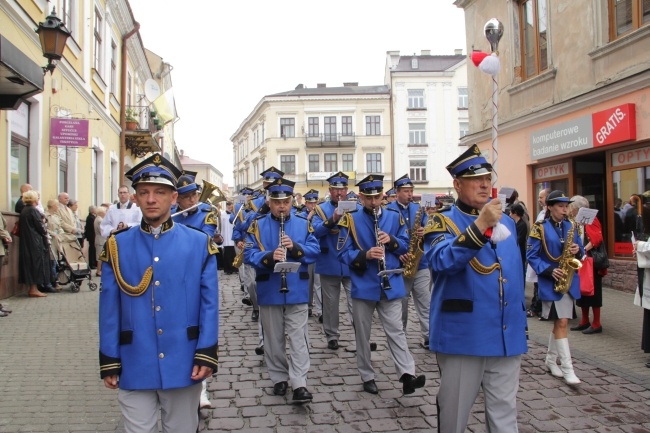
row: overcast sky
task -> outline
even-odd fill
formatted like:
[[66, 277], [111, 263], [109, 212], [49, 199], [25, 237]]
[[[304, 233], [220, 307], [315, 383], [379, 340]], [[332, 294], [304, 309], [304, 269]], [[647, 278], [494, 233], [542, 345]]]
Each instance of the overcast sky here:
[[232, 150], [230, 138], [264, 96], [294, 89], [299, 83], [315, 88], [317, 83], [325, 83], [329, 86], [340, 86], [345, 82], [357, 82], [361, 85], [383, 85], [386, 51], [399, 50], [402, 55], [419, 54], [421, 50], [431, 50], [432, 55], [453, 55], [456, 48], [466, 50], [463, 10], [453, 5], [453, 0], [404, 0], [400, 1], [352, 0], [307, 1], [303, 0], [261, 0], [233, 1], [197, 0], [129, 0], [145, 46], [173, 66], [172, 79], [179, 120], [176, 125], [176, 144], [191, 158], [210, 163], [222, 172], [225, 183], [232, 184]]

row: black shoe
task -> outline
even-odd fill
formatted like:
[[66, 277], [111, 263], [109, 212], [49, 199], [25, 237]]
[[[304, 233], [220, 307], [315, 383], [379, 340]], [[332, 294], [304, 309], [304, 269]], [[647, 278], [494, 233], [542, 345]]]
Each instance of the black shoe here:
[[587, 335], [599, 333], [602, 333], [602, 326], [597, 328], [594, 328], [590, 326], [588, 328], [581, 332], [586, 335]]
[[414, 393], [416, 388], [421, 388], [426, 384], [426, 379], [424, 375], [421, 375], [416, 377], [405, 372], [401, 377], [399, 381], [403, 384], [403, 394], [405, 395]]
[[294, 390], [292, 400], [298, 402], [303, 402], [310, 401], [314, 398], [313, 397], [305, 387], [301, 387]]
[[377, 350], [377, 344], [375, 342], [371, 342], [370, 344], [370, 348], [371, 352]]
[[650, 362], [649, 362], [644, 365], [648, 368], [650, 368]]
[[243, 297], [241, 303], [248, 306], [252, 306], [253, 305], [250, 299], [250, 297]]
[[590, 328], [590, 323], [585, 324], [579, 325], [570, 328], [571, 331], [582, 331], [587, 329]]
[[261, 345], [255, 348], [255, 354], [258, 355], [264, 355], [264, 347], [265, 346]]
[[421, 344], [421, 347], [425, 349], [429, 349], [429, 340], [428, 339], [424, 340]]
[[0, 305], [0, 312], [9, 313], [10, 313], [12, 312], [13, 311], [6, 308], [1, 304]]
[[52, 285], [48, 285], [39, 289], [41, 292], [46, 293], [57, 293], [57, 292]]
[[323, 321], [323, 316], [321, 315], [318, 319], [319, 323], [321, 323], [322, 325]]
[[310, 307], [308, 310], [308, 317], [311, 317], [313, 312], [312, 313], [312, 309]]
[[257, 310], [253, 310], [252, 313], [251, 317], [251, 321], [258, 321], [259, 319], [259, 311]]
[[276, 395], [283, 396], [285, 395], [287, 391], [288, 383], [285, 381], [281, 382], [279, 382], [274, 385], [273, 389], [273, 393]]
[[339, 345], [337, 340], [330, 340], [327, 345], [328, 349], [335, 350], [339, 349]]
[[243, 293], [244, 291], [244, 286], [242, 283], [240, 286], [240, 289]]
[[378, 389], [374, 380], [370, 380], [363, 383], [363, 390], [366, 392], [373, 394], [378, 394]]

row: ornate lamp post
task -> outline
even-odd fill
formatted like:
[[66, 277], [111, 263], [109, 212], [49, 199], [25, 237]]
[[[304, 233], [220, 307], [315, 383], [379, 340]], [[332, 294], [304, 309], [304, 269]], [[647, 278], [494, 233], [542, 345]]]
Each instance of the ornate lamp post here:
[[44, 22], [40, 22], [36, 32], [39, 36], [43, 54], [48, 60], [48, 64], [42, 68], [45, 75], [48, 71], [52, 73], [56, 66], [56, 62], [62, 58], [63, 51], [66, 45], [66, 42], [71, 33], [65, 26], [63, 22], [57, 17], [54, 6], [51, 13]]

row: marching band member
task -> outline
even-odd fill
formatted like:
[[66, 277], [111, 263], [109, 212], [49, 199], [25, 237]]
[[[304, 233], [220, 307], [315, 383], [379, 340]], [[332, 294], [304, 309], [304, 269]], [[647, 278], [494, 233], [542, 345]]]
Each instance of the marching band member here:
[[[312, 396], [306, 388], [308, 371], [310, 366], [308, 336], [308, 302], [309, 298], [307, 265], [314, 262], [320, 248], [308, 220], [290, 212], [294, 182], [284, 179], [277, 179], [267, 186], [270, 212], [256, 217], [252, 222], [248, 231], [248, 245], [245, 251], [245, 261], [255, 268], [258, 285], [258, 300], [260, 307], [260, 319], [264, 336], [264, 357], [269, 373], [270, 378], [274, 384], [273, 391], [275, 395], [286, 395], [289, 380], [293, 391], [293, 402], [303, 402], [312, 400]], [[285, 261], [301, 263], [299, 272], [281, 273], [273, 272], [276, 263]], [[289, 360], [285, 352], [286, 341], [285, 334], [289, 342]]]
[[357, 184], [363, 207], [343, 215], [338, 224], [340, 228], [337, 244], [338, 258], [345, 265], [349, 267], [352, 283], [351, 291], [357, 353], [357, 364], [365, 392], [378, 394], [374, 370], [371, 363], [370, 337], [373, 313], [377, 310], [383, 327], [399, 379], [403, 386], [403, 394], [410, 394], [425, 385], [425, 375], [415, 377], [415, 368], [414, 361], [408, 349], [406, 337], [401, 321], [401, 309], [402, 299], [406, 294], [403, 280], [400, 275], [390, 274], [383, 277], [378, 275], [379, 271], [393, 270], [400, 267], [399, 256], [407, 252], [408, 239], [404, 222], [397, 211], [381, 208], [383, 175], [369, 175]]
[[[429, 216], [424, 237], [425, 260], [432, 270], [434, 278], [430, 312], [430, 350], [436, 354], [440, 372], [440, 388], [437, 395], [438, 429], [439, 433], [460, 433], [464, 431], [479, 389], [483, 389], [485, 396], [485, 420], [487, 431], [494, 433], [517, 432], [517, 410], [516, 405], [521, 357], [527, 350], [525, 300], [521, 258], [517, 245], [515, 225], [512, 219], [504, 217], [499, 199], [490, 201], [492, 167], [482, 155], [478, 146], [473, 145], [446, 167], [452, 176], [458, 198], [455, 205]], [[500, 221], [512, 234], [497, 242], [485, 234]]]
[[[309, 288], [310, 292], [309, 301], [309, 317], [313, 313], [319, 317], [322, 315], [322, 296], [320, 279], [320, 275], [315, 273], [315, 262], [308, 265], [309, 279]], [[314, 214], [314, 210], [319, 201], [319, 192], [314, 189], [310, 189], [304, 196], [305, 203], [303, 212], [301, 213], [295, 212], [299, 215], [311, 221]]]
[[[176, 190], [178, 194], [176, 211], [181, 213], [172, 217], [173, 221], [202, 231], [213, 239], [217, 230], [217, 222], [212, 208], [209, 204], [198, 202], [199, 194], [199, 187], [195, 182], [195, 178], [196, 172], [190, 172], [186, 171], [183, 175], [179, 177]], [[210, 408], [212, 405], [209, 399], [207, 389], [207, 382], [205, 379], [202, 383], [202, 389], [200, 399], [200, 408]], [[199, 203], [197, 207], [193, 207], [198, 203]], [[187, 211], [183, 210], [190, 209]]]
[[[428, 349], [429, 341], [429, 312], [431, 296], [431, 275], [425, 260], [420, 259], [415, 276], [408, 278], [404, 275], [404, 282], [406, 290], [406, 295], [402, 302], [402, 321], [405, 333], [407, 328], [409, 299], [412, 295], [416, 312], [420, 325], [422, 340], [421, 346]], [[414, 184], [406, 174], [394, 182], [394, 189], [396, 193], [396, 200], [387, 205], [387, 209], [392, 209], [399, 212], [406, 224], [407, 233], [409, 237], [416, 236], [418, 240], [410, 239], [409, 245], [415, 242], [416, 247], [420, 248], [422, 238], [424, 231], [424, 224], [428, 215], [420, 209], [420, 205], [412, 203]], [[403, 266], [414, 258], [409, 254], [399, 256]], [[416, 224], [416, 217], [419, 221], [417, 233], [413, 233], [413, 229]]]
[[315, 235], [320, 244], [320, 251], [315, 264], [315, 273], [320, 275], [323, 308], [322, 317], [323, 328], [327, 341], [327, 347], [331, 350], [337, 350], [339, 346], [338, 340], [340, 339], [339, 326], [339, 302], [342, 285], [346, 293], [349, 317], [352, 322], [352, 303], [350, 295], [351, 282], [349, 268], [338, 260], [336, 246], [337, 237], [339, 230], [337, 224], [341, 217], [337, 211], [338, 201], [345, 200], [348, 187], [348, 176], [342, 172], [338, 172], [327, 179], [329, 186], [330, 200], [316, 206], [311, 220]]
[[[247, 202], [238, 204], [235, 208], [235, 214], [231, 217], [233, 220], [233, 232], [232, 239], [235, 244], [235, 250], [237, 255], [243, 254], [249, 221], [250, 215], [254, 213], [251, 209], [252, 205], [252, 197], [254, 192], [251, 188], [245, 187], [239, 193], [246, 197]], [[250, 318], [253, 321], [258, 321], [259, 313], [257, 302], [256, 289], [254, 278], [254, 270], [250, 269], [249, 266], [242, 262], [238, 270], [241, 284], [244, 292], [244, 296], [241, 301], [245, 305], [254, 307]]]
[[102, 270], [102, 290], [99, 295], [99, 346], [100, 372], [106, 388], [117, 389], [126, 431], [158, 431], [158, 416], [162, 418], [163, 432], [195, 432], [198, 426], [198, 410], [202, 381], [216, 371], [219, 327], [219, 307], [216, 247], [211, 238], [203, 232], [174, 222], [170, 217], [172, 204], [177, 198], [176, 186], [180, 171], [159, 154], [154, 154], [126, 172], [136, 191], [135, 197], [143, 216], [139, 227], [131, 227], [111, 235], [100, 258], [105, 264]]
[[[570, 199], [561, 191], [550, 192], [546, 198], [546, 210], [545, 219], [541, 222], [535, 222], [529, 236], [526, 255], [529, 263], [538, 277], [538, 295], [542, 303], [542, 317], [553, 320], [553, 330], [549, 337], [549, 343], [545, 363], [552, 375], [556, 377], [563, 377], [567, 384], [574, 385], [581, 383], [574, 371], [568, 341], [568, 320], [576, 318], [574, 300], [581, 297], [579, 276], [576, 270], [566, 293], [559, 292], [555, 290], [557, 284], [566, 274], [567, 269], [561, 268], [560, 263], [569, 258], [577, 261], [585, 255], [578, 225], [568, 220]], [[560, 359], [560, 366], [557, 365], [558, 354]], [[570, 236], [574, 240], [569, 242]]]

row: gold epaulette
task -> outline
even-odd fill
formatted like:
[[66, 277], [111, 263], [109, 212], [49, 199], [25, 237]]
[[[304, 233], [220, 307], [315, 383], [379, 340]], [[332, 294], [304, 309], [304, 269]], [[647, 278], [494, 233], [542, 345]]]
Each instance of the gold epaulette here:
[[206, 216], [204, 220], [204, 224], [217, 226], [218, 224], [217, 220], [215, 217], [215, 216], [214, 212], [210, 211]]
[[117, 283], [121, 291], [130, 296], [140, 296], [146, 291], [153, 277], [153, 267], [149, 266], [146, 270], [141, 280], [137, 286], [132, 286], [125, 281], [121, 273], [119, 262], [118, 248], [115, 236], [110, 236], [106, 242], [104, 252], [103, 250], [102, 255], [107, 254], [108, 256], [106, 261], [111, 263]]
[[540, 240], [543, 238], [543, 230], [544, 232], [543, 225], [543, 221], [541, 222], [535, 222], [531, 228], [529, 235], [529, 237]]
[[435, 213], [428, 218], [427, 223], [424, 228], [424, 235], [429, 233], [442, 232], [447, 232], [447, 227], [446, 220], [444, 216], [437, 213]]
[[219, 249], [217, 244], [214, 241], [212, 237], [208, 236], [208, 253], [211, 255], [217, 254], [219, 253]]

